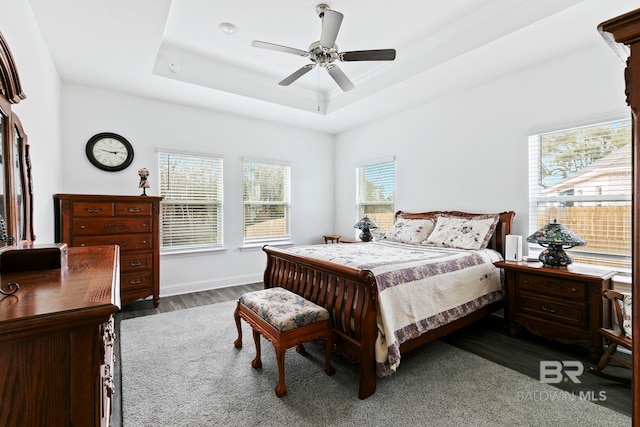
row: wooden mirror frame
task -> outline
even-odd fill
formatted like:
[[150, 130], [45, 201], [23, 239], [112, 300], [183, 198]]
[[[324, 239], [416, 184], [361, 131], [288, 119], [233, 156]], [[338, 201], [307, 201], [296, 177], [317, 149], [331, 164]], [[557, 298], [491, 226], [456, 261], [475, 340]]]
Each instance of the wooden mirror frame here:
[[632, 291], [633, 299], [632, 328], [635, 332], [635, 336], [632, 340], [632, 421], [634, 427], [640, 424], [640, 341], [636, 338], [640, 332], [640, 301], [636, 301], [640, 295], [640, 171], [640, 8], [598, 25], [598, 30], [616, 53], [626, 62], [625, 76], [626, 90], [625, 88], [626, 100], [631, 110], [632, 122]]
[[1, 129], [0, 154], [2, 162], [2, 176], [4, 180], [4, 186], [0, 188], [4, 192], [0, 197], [0, 212], [6, 228], [6, 237], [0, 235], [0, 246], [30, 244], [36, 239], [33, 230], [32, 183], [30, 157], [26, 134], [18, 117], [11, 109], [12, 105], [18, 103], [26, 97], [22, 89], [13, 57], [2, 33], [0, 33], [0, 101]]

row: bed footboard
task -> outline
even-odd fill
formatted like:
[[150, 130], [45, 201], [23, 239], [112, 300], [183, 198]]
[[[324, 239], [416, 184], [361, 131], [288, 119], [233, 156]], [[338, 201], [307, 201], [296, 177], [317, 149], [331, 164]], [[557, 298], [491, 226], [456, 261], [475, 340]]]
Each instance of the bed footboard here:
[[264, 274], [264, 288], [280, 286], [293, 292], [327, 309], [331, 314], [337, 350], [350, 359], [360, 363], [359, 398], [363, 399], [375, 393], [376, 381], [374, 345], [377, 335], [376, 317], [377, 309], [377, 292], [374, 275], [368, 270], [359, 270], [296, 255], [271, 247], [266, 246], [262, 249], [267, 255], [267, 264]]

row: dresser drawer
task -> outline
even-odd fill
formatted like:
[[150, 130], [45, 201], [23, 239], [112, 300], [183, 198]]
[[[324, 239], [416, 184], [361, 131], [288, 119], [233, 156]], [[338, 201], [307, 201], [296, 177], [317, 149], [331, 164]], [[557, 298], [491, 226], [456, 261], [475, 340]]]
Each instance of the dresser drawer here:
[[517, 284], [519, 291], [526, 291], [560, 297], [566, 297], [586, 302], [588, 293], [588, 285], [584, 282], [557, 278], [539, 275], [535, 275], [523, 273], [519, 274]]
[[153, 211], [151, 203], [140, 203], [122, 202], [118, 202], [115, 209], [117, 216], [150, 216]]
[[126, 292], [153, 288], [152, 275], [148, 272], [141, 272], [137, 273], [121, 273], [121, 288], [122, 292]]
[[586, 328], [588, 325], [588, 307], [586, 303], [571, 301], [548, 297], [541, 295], [523, 292], [518, 295], [516, 316], [520, 313], [526, 314], [546, 319], [553, 319], [556, 323]]
[[73, 208], [73, 215], [76, 217], [88, 217], [109, 216], [113, 216], [114, 208], [114, 204], [107, 202], [75, 202], [72, 204]]
[[111, 245], [115, 244], [120, 246], [121, 251], [138, 250], [151, 250], [153, 241], [151, 234], [111, 234], [113, 235], [97, 236], [73, 236], [73, 246], [86, 246], [107, 245]]
[[141, 217], [117, 218], [113, 217], [111, 218], [81, 218], [73, 220], [72, 230], [74, 235], [111, 235], [115, 233], [121, 234], [126, 233], [147, 233], [152, 231], [152, 221], [151, 217]]
[[133, 254], [129, 255], [123, 254], [121, 256], [121, 269], [122, 273], [132, 272], [142, 270], [149, 270], [152, 266], [152, 253], [141, 253], [139, 254]]

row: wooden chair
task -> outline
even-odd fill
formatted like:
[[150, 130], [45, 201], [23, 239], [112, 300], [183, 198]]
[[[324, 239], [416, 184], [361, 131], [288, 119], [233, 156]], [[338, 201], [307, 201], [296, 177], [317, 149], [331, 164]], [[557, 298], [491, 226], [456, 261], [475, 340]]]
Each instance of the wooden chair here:
[[609, 344], [603, 354], [596, 367], [590, 367], [588, 371], [594, 374], [611, 380], [623, 382], [630, 382], [630, 378], [626, 378], [602, 372], [611, 359], [619, 365], [632, 370], [631, 364], [615, 356], [619, 344], [631, 351], [632, 346], [631, 323], [631, 295], [626, 293], [622, 293], [612, 290], [605, 290], [602, 296], [611, 301], [620, 330], [620, 331], [602, 327], [600, 333]]

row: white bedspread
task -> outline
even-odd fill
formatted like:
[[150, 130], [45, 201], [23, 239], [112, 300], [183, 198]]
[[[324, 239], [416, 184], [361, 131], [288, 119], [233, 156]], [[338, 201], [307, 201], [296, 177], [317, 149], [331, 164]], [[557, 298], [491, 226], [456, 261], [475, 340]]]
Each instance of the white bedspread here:
[[379, 293], [378, 336], [376, 343], [377, 375], [388, 376], [395, 372], [401, 360], [399, 348], [400, 344], [425, 332], [448, 323], [492, 302], [503, 299], [500, 271], [492, 263], [503, 259], [499, 253], [490, 249], [473, 251], [388, 242], [371, 242], [355, 244], [328, 244], [292, 247], [290, 252], [355, 268], [371, 270], [375, 275]]

